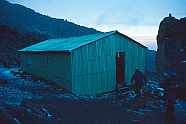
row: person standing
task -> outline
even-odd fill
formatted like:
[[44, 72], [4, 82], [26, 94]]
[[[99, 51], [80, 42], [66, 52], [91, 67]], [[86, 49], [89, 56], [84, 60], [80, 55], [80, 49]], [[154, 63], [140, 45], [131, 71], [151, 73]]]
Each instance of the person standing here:
[[134, 81], [134, 83], [133, 87], [135, 92], [137, 95], [141, 95], [141, 90], [144, 85], [146, 81], [146, 78], [144, 74], [143, 75], [143, 71], [142, 73], [139, 69], [136, 69], [134, 74], [133, 75], [131, 79], [131, 80], [132, 85]]

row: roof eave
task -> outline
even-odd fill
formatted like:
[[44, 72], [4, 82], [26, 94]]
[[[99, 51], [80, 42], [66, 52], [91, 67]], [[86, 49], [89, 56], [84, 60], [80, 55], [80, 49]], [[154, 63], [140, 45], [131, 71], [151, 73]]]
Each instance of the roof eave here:
[[24, 51], [18, 50], [19, 53], [26, 53], [39, 54], [43, 53], [44, 54], [52, 53], [59, 54], [61, 53], [62, 54], [70, 55], [71, 53], [71, 51], [70, 50], [56, 51]]
[[117, 31], [113, 31], [116, 33], [125, 37], [130, 40], [131, 40], [135, 43], [146, 49], [149, 48], [141, 44], [135, 40], [129, 37], [128, 36], [121, 33], [116, 30]]

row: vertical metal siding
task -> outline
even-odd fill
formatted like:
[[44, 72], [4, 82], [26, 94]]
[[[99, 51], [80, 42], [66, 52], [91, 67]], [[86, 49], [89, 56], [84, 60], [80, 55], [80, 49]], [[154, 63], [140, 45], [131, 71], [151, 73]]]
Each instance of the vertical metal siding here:
[[130, 80], [135, 70], [135, 68], [139, 68], [144, 71], [145, 65], [144, 66], [145, 60], [145, 48], [143, 48], [135, 43], [130, 41], [124, 37], [121, 36], [117, 34], [115, 34], [108, 37], [104, 38], [100, 40], [79, 48], [72, 51], [72, 90], [74, 93], [81, 94], [87, 94], [92, 95], [113, 90], [115, 88], [116, 80], [116, 70], [115, 66], [116, 66], [115, 58], [116, 52], [125, 52], [126, 54], [125, 58], [126, 62], [125, 69], [125, 73], [126, 83], [130, 85]]
[[64, 87], [70, 90], [71, 90], [71, 66], [70, 61], [71, 63], [70, 56], [66, 56], [59, 54], [51, 54], [53, 53], [47, 54], [31, 54], [33, 53], [25, 54], [24, 53], [21, 55], [22, 63], [22, 67], [24, 71], [28, 72], [33, 74], [44, 78], [48, 80], [51, 80]]

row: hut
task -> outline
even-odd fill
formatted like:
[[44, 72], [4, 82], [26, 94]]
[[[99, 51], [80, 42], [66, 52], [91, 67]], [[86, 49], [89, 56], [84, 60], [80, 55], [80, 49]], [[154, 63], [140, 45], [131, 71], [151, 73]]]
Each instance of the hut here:
[[21, 62], [21, 66], [24, 71], [44, 78], [55, 82], [59, 85], [69, 90], [73, 93], [81, 95], [94, 95], [114, 90], [117, 86], [130, 85], [130, 80], [136, 68], [138, 68], [143, 71], [145, 71], [145, 64], [146, 52], [147, 48], [141, 44], [132, 39], [125, 35], [117, 31], [110, 31], [112, 32], [99, 33], [90, 35], [58, 39], [50, 39], [33, 45], [25, 48], [18, 51], [20, 55]]

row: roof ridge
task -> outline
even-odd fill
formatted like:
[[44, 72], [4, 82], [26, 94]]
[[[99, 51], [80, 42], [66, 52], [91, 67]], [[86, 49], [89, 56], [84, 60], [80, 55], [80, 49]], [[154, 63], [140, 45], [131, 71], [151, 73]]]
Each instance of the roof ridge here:
[[125, 37], [131, 40], [137, 44], [144, 47], [146, 47], [129, 37], [121, 33], [116, 30], [115, 31], [105, 32], [96, 33], [88, 35], [79, 36], [64, 38], [49, 39], [39, 43], [35, 44], [32, 45], [22, 49], [21, 49], [17, 51], [28, 52], [36, 52], [53, 51], [71, 51], [79, 48], [86, 45], [99, 40], [109, 36], [116, 33]]
[[[106, 37], [111, 35], [115, 33], [116, 33], [117, 29], [116, 31], [104, 32], [102, 33], [105, 33], [105, 36], [103, 36], [97, 39], [95, 39], [86, 44], [80, 46], [76, 48], [75, 49], [77, 49], [83, 46], [91, 43], [99, 40]], [[107, 32], [107, 36], [106, 34]], [[74, 49], [73, 49], [73, 50], [74, 50]]]
[[[49, 39], [32, 45], [22, 49], [18, 50], [19, 51], [41, 51], [45, 49], [46, 49], [47, 52], [49, 49], [50, 48], [54, 48], [50, 45], [54, 45], [65, 44], [67, 45], [65, 46], [60, 45], [61, 47], [59, 51], [67, 50], [67, 48], [69, 52], [70, 51], [76, 49], [80, 47], [96, 41], [112, 34], [116, 32], [115, 31], [112, 31], [108, 32], [103, 32], [91, 34], [87, 35], [77, 36], [65, 38], [61, 38]], [[52, 49], [50, 50], [57, 51], [53, 49]], [[79, 43], [77, 42], [78, 40], [79, 42]]]

